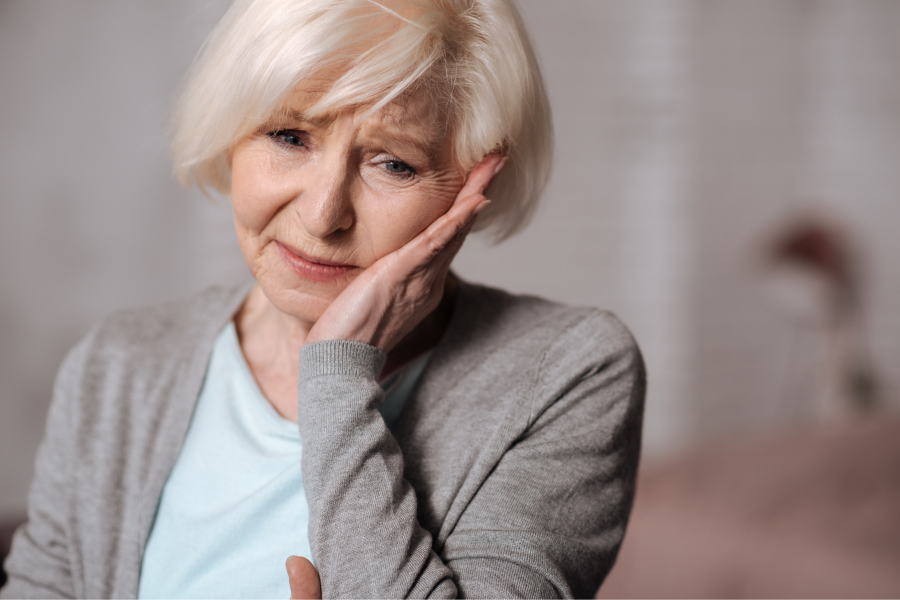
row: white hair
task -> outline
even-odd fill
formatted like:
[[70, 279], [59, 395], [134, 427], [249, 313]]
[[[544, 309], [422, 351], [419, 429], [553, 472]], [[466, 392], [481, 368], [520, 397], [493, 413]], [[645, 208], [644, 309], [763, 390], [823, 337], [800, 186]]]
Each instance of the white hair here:
[[172, 115], [172, 146], [175, 172], [181, 183], [212, 187], [227, 195], [230, 190], [230, 151], [240, 139], [255, 132], [284, 110], [292, 93], [318, 74], [339, 73], [330, 89], [308, 111], [312, 114], [330, 113], [361, 106], [381, 108], [404, 93], [423, 94], [445, 113], [455, 163], [467, 171], [489, 153], [502, 150], [510, 159], [485, 193], [492, 201], [479, 218], [475, 229], [486, 230], [498, 242], [526, 226], [549, 178], [553, 151], [550, 111], [543, 80], [523, 22], [511, 0], [236, 0], [205, 42], [189, 72]]

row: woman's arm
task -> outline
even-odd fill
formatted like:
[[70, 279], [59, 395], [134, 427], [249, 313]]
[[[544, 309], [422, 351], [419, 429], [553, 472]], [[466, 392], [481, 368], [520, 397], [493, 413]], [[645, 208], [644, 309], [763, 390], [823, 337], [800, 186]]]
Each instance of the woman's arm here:
[[[536, 417], [513, 437], [436, 554], [432, 537], [418, 522], [416, 493], [403, 477], [403, 459], [398, 445], [376, 412], [381, 396], [376, 379], [382, 355], [370, 346], [345, 342], [329, 342], [306, 347], [301, 354], [300, 425], [305, 447], [303, 467], [310, 507], [310, 540], [325, 596], [436, 597], [476, 596], [499, 597], [592, 596], [611, 566], [624, 532], [631, 503], [639, 449], [643, 386], [643, 368], [638, 350], [624, 328], [595, 321], [609, 318], [595, 311], [569, 328], [544, 350], [530, 408]], [[601, 344], [579, 339], [601, 331], [611, 332]], [[567, 361], [592, 365], [574, 377]], [[604, 355], [592, 355], [600, 345]]]
[[505, 452], [469, 502], [439, 552], [456, 576], [461, 597], [592, 597], [612, 567], [624, 535], [633, 499], [640, 449], [645, 383], [645, 372], [640, 352], [627, 330], [610, 314], [595, 310], [563, 332], [541, 357], [541, 367], [532, 383], [531, 406], [533, 420]]
[[330, 341], [305, 346], [301, 349], [300, 362], [298, 423], [304, 444], [303, 474], [310, 514], [309, 537], [314, 559], [319, 568], [323, 595], [327, 597], [396, 597], [421, 596], [456, 597], [451, 570], [433, 553], [431, 535], [418, 524], [416, 494], [403, 477], [403, 456], [377, 409], [384, 397], [377, 380], [386, 356], [375, 347], [356, 342]]
[[68, 355], [61, 368], [55, 384], [54, 397], [49, 410], [45, 437], [38, 451], [35, 467], [35, 475], [28, 498], [28, 521], [16, 533], [5, 566], [9, 579], [0, 593], [1, 598], [73, 598], [78, 595], [71, 567], [70, 513], [72, 491], [70, 477], [73, 471], [71, 444], [73, 434], [68, 390], [73, 390], [85, 349], [85, 344], [80, 344]]

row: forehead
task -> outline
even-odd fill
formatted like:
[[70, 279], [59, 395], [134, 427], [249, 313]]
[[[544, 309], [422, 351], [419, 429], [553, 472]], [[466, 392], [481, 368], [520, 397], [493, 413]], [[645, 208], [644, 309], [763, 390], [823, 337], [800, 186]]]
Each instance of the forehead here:
[[315, 110], [317, 106], [328, 91], [327, 84], [318, 84], [313, 82], [293, 91], [286, 107], [289, 118], [311, 123], [325, 128], [340, 114], [352, 113], [362, 134], [369, 135], [397, 137], [415, 143], [430, 154], [444, 153], [450, 148], [447, 120], [435, 102], [422, 93], [407, 92], [376, 111], [371, 105], [354, 105], [338, 108], [332, 111]]

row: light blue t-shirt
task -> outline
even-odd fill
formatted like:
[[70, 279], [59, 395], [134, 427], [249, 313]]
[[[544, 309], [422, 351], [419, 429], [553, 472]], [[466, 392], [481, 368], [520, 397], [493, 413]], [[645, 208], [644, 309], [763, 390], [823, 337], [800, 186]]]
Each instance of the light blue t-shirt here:
[[[290, 598], [290, 591], [284, 563], [291, 554], [312, 558], [307, 533], [309, 513], [301, 475], [302, 445], [297, 424], [281, 417], [260, 391], [242, 353], [232, 321], [218, 335], [183, 447], [165, 485], [143, 557], [138, 594], [139, 598]], [[427, 354], [381, 384], [388, 391], [381, 412], [389, 428], [394, 425], [431, 356]]]

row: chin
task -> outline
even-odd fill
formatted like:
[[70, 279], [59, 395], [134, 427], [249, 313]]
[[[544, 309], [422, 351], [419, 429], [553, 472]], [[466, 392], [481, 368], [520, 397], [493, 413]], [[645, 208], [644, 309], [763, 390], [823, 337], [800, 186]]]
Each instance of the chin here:
[[257, 281], [264, 294], [276, 309], [285, 314], [311, 324], [316, 322], [339, 294], [350, 284], [353, 278], [348, 278], [327, 282], [319, 282], [311, 281], [296, 274], [285, 266], [279, 269], [273, 269], [257, 277]]

